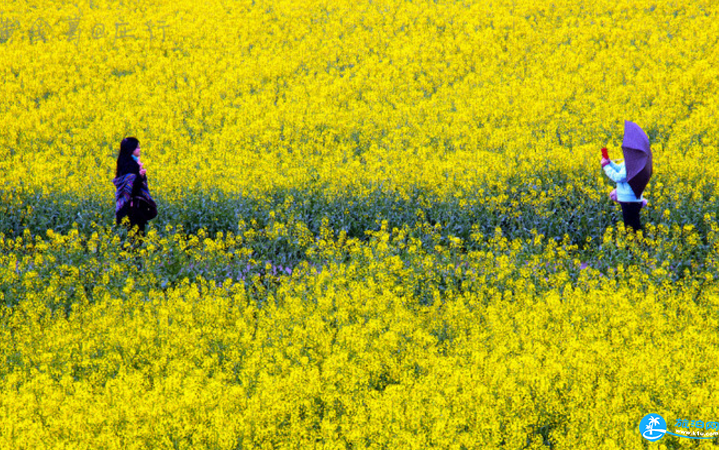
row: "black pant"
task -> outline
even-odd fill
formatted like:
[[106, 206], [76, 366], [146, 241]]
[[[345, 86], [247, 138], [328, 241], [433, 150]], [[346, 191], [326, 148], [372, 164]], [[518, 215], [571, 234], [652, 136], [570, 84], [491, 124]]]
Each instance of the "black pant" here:
[[623, 215], [623, 219], [626, 227], [629, 227], [636, 231], [643, 229], [640, 218], [640, 211], [643, 206], [643, 202], [619, 202], [622, 208]]
[[129, 209], [124, 208], [116, 214], [116, 224], [121, 225], [123, 220], [126, 216], [129, 220], [129, 230], [137, 226], [139, 234], [144, 235], [145, 230], [147, 222], [136, 217], [130, 213]]

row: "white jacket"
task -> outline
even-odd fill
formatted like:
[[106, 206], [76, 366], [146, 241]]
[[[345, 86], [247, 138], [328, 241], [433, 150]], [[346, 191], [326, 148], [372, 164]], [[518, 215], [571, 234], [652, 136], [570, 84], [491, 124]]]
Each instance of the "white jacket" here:
[[610, 160], [609, 164], [605, 165], [603, 169], [606, 175], [615, 182], [617, 183], [617, 187], [616, 191], [617, 195], [617, 200], [620, 202], [643, 202], [643, 196], [637, 198], [632, 188], [627, 182], [626, 168], [624, 163], [617, 164]]

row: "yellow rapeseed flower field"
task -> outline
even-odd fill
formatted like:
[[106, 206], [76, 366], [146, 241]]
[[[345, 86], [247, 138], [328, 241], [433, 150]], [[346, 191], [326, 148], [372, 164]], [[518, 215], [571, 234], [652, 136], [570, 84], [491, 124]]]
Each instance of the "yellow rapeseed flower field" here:
[[[0, 449], [360, 449], [644, 449], [715, 448], [719, 442], [719, 336], [719, 233], [717, 185], [719, 178], [719, 3], [713, 0], [553, 0], [361, 0], [350, 2], [314, 0], [4, 0], [0, 12]], [[647, 189], [643, 232], [627, 232], [599, 164], [601, 147], [620, 159], [624, 119], [636, 122], [648, 133], [654, 156], [654, 175]], [[114, 226], [114, 169], [121, 139], [136, 135], [160, 214], [143, 238]], [[643, 417], [652, 414], [665, 420], [667, 435], [654, 443], [646, 439]]]

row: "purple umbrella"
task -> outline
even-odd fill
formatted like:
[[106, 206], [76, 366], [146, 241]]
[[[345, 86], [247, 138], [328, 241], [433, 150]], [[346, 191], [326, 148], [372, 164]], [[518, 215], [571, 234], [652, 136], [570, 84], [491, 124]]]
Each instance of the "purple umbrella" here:
[[624, 137], [622, 146], [625, 162], [628, 183], [638, 198], [641, 196], [652, 174], [652, 153], [650, 148], [649, 139], [645, 132], [636, 124], [629, 121], [625, 121]]

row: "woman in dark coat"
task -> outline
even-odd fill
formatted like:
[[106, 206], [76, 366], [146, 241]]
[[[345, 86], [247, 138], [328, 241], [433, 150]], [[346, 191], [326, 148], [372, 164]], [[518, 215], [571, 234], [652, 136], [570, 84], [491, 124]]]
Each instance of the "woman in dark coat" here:
[[124, 218], [128, 217], [130, 228], [137, 227], [140, 233], [144, 233], [147, 221], [155, 216], [150, 217], [138, 208], [141, 198], [151, 202], [154, 209], [154, 202], [150, 196], [147, 181], [146, 172], [140, 159], [140, 143], [135, 137], [128, 137], [122, 140], [116, 166], [116, 175], [113, 181], [116, 187], [116, 224], [122, 224]]

